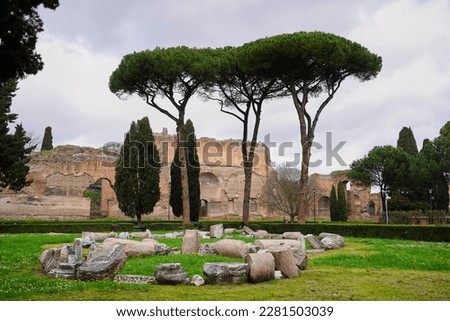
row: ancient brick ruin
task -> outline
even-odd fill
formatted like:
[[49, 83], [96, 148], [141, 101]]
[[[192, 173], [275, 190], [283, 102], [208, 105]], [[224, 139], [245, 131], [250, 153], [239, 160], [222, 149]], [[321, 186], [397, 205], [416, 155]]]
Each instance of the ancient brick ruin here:
[[[4, 191], [0, 193], [0, 217], [15, 219], [32, 218], [87, 219], [91, 217], [125, 217], [119, 209], [114, 191], [111, 186], [114, 182], [116, 151], [110, 150], [66, 145], [57, 147], [53, 150], [33, 154], [29, 163], [30, 169], [29, 178], [34, 182], [19, 193]], [[201, 166], [200, 178], [202, 203], [201, 218], [239, 218], [242, 214], [242, 206], [244, 179], [239, 140], [217, 140], [210, 138], [198, 138], [198, 153]], [[329, 195], [332, 183], [336, 186], [340, 180], [347, 184], [347, 197], [349, 208], [349, 220], [362, 220], [379, 221], [381, 206], [378, 195], [370, 193], [370, 188], [353, 185], [343, 174], [333, 173], [329, 175], [312, 174], [310, 182], [311, 194], [310, 200], [309, 219], [313, 219], [315, 211], [316, 219], [329, 220]], [[170, 162], [173, 158], [176, 136], [168, 134], [166, 129], [162, 133], [154, 134], [162, 162], [160, 186], [161, 190], [161, 198], [150, 217], [171, 220], [175, 219], [168, 203], [169, 196]], [[263, 187], [271, 171], [269, 149], [261, 144], [256, 147], [255, 165], [253, 175], [250, 210], [252, 218], [282, 217], [277, 213], [270, 213], [267, 208], [261, 205], [260, 198]], [[86, 189], [95, 188], [100, 194], [99, 204], [94, 204], [89, 197], [84, 197]]]

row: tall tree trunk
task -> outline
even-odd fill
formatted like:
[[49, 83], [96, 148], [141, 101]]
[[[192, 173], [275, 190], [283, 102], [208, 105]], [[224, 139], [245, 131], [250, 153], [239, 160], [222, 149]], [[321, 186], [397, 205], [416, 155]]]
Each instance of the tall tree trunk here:
[[249, 225], [250, 209], [251, 184], [252, 174], [252, 162], [250, 161], [244, 161], [244, 180], [245, 178], [244, 185], [243, 207], [243, 218], [242, 218], [244, 227]]
[[308, 188], [309, 176], [309, 172], [310, 154], [311, 146], [308, 142], [304, 143], [302, 138], [302, 158], [300, 182], [300, 190], [298, 218], [298, 222], [301, 224], [305, 224], [308, 213], [308, 199], [309, 193]]
[[385, 190], [382, 186], [380, 189], [380, 194], [382, 206], [383, 220], [384, 224], [385, 223], [387, 222], [387, 218], [386, 211], [387, 211], [386, 206], [386, 197]]
[[190, 225], [190, 215], [189, 192], [189, 185], [187, 171], [186, 163], [187, 155], [187, 148], [185, 147], [185, 143], [187, 139], [184, 134], [184, 114], [180, 114], [179, 117], [177, 127], [178, 144], [180, 161], [181, 184], [182, 194], [182, 218], [183, 226], [186, 227]]
[[183, 212], [182, 216], [183, 226], [186, 227], [190, 225], [190, 211], [189, 190], [189, 185], [187, 172], [186, 161], [185, 162], [186, 156], [186, 149], [184, 148], [183, 150], [184, 158], [181, 162], [181, 169], [180, 167], [181, 175], [182, 199], [182, 208]]
[[298, 214], [298, 220], [299, 224], [305, 224], [308, 210], [308, 194], [309, 174], [309, 170], [311, 147], [314, 136], [313, 130], [311, 127], [311, 118], [306, 112], [306, 105], [308, 101], [308, 96], [307, 87], [303, 86], [302, 100], [300, 100], [295, 89], [295, 85], [291, 84], [290, 90], [298, 116], [300, 128], [300, 137], [302, 152], [302, 158], [299, 189]]

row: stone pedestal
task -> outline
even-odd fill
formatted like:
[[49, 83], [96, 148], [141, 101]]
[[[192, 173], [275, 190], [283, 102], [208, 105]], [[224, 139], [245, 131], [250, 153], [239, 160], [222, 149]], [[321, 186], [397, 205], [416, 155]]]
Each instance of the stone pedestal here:
[[211, 225], [210, 228], [210, 234], [211, 238], [222, 238], [224, 233], [224, 229], [223, 224], [217, 224], [215, 225]]
[[275, 269], [280, 270], [283, 276], [287, 278], [293, 278], [298, 276], [299, 269], [296, 265], [296, 260], [290, 247], [286, 245], [282, 246], [271, 248], [267, 251], [273, 255], [275, 262]]
[[182, 251], [181, 249], [182, 254], [189, 254], [198, 253], [200, 247], [201, 239], [201, 234], [196, 230], [186, 230], [183, 238], [182, 245]]
[[249, 281], [254, 282], [254, 283], [267, 281], [271, 280], [275, 278], [275, 261], [273, 255], [270, 253], [255, 253], [247, 255], [246, 260], [248, 264], [249, 268]]
[[86, 260], [78, 269], [76, 278], [82, 281], [111, 280], [113, 280], [125, 263], [127, 257], [122, 245], [118, 244], [111, 247], [94, 246], [91, 250]]
[[205, 263], [203, 267], [203, 271], [206, 278], [206, 282], [209, 284], [241, 284], [247, 282], [248, 274], [248, 264], [242, 263]]
[[155, 275], [156, 281], [160, 284], [164, 285], [168, 285], [189, 284], [189, 275], [185, 272], [180, 263], [167, 263], [165, 264], [161, 264], [157, 267]]

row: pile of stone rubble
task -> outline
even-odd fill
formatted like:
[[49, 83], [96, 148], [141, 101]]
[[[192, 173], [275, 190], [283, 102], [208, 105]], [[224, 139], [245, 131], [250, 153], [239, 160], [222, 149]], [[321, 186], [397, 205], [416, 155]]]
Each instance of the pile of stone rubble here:
[[[73, 279], [84, 281], [107, 280], [113, 280], [130, 283], [187, 284], [202, 285], [206, 283], [211, 284], [240, 284], [246, 282], [261, 282], [283, 277], [288, 278], [298, 277], [300, 270], [306, 269], [307, 263], [307, 254], [344, 247], [344, 239], [340, 235], [328, 233], [322, 233], [317, 237], [310, 235], [303, 236], [300, 232], [286, 232], [281, 235], [270, 234], [266, 231], [254, 231], [247, 227], [242, 230], [224, 228], [222, 224], [211, 225], [209, 233], [197, 230], [187, 230], [183, 233], [179, 232], [163, 234], [153, 234], [149, 231], [134, 233], [123, 232], [119, 234], [115, 233], [103, 233], [83, 232], [81, 237], [75, 239], [73, 245], [65, 244], [61, 247], [48, 249], [41, 254], [40, 261], [44, 273], [51, 277]], [[159, 265], [154, 276], [128, 275], [117, 275], [129, 257], [148, 255], [168, 255], [177, 253], [186, 254], [211, 255], [217, 254], [228, 257], [242, 258], [244, 263], [204, 263], [203, 268], [203, 276], [199, 275], [189, 276], [180, 263], [168, 263]], [[172, 249], [157, 240], [162, 238], [182, 238], [182, 249]], [[239, 232], [255, 240], [251, 243], [232, 239], [230, 234]], [[201, 243], [203, 238], [214, 238], [219, 240], [211, 243]], [[83, 257], [83, 248], [90, 248], [86, 258]], [[306, 250], [305, 240], [311, 244], [312, 250]]]

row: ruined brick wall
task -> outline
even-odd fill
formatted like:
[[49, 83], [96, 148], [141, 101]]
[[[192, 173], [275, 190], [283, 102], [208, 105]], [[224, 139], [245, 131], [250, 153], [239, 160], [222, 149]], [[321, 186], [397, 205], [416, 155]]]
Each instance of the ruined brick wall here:
[[309, 216], [308, 220], [314, 220], [314, 210], [316, 211], [316, 220], [330, 220], [330, 213], [329, 202], [332, 185], [337, 189], [338, 182], [343, 182], [346, 187], [346, 195], [348, 210], [348, 221], [370, 221], [377, 222], [381, 220], [382, 212], [381, 200], [378, 193], [371, 193], [371, 188], [366, 186], [359, 186], [355, 184], [342, 172], [333, 172], [328, 175], [315, 174], [311, 175], [310, 180]]
[[[115, 168], [115, 161], [118, 151], [66, 145], [56, 147], [54, 150], [33, 154], [29, 163], [30, 169], [29, 178], [34, 182], [19, 193], [4, 191], [0, 194], [0, 217], [15, 218], [89, 218], [91, 213], [90, 199], [83, 197], [84, 191], [92, 184], [96, 183], [101, 185], [101, 196], [100, 211], [104, 216], [125, 218], [120, 210], [114, 191], [111, 186], [114, 182]], [[202, 216], [210, 218], [237, 216], [242, 215], [242, 203], [244, 180], [239, 140], [226, 140], [220, 141], [209, 138], [198, 138], [198, 153], [201, 166], [200, 180], [201, 186]], [[169, 135], [165, 129], [162, 133], [156, 133], [155, 138], [163, 165], [160, 178], [161, 198], [151, 215], [152, 218], [174, 218], [168, 205], [170, 176], [169, 167], [175, 151], [175, 135]], [[266, 147], [260, 144], [256, 150], [256, 158], [252, 183], [251, 210], [252, 216], [268, 216], [265, 208], [259, 206], [258, 200], [268, 174], [269, 155]]]

